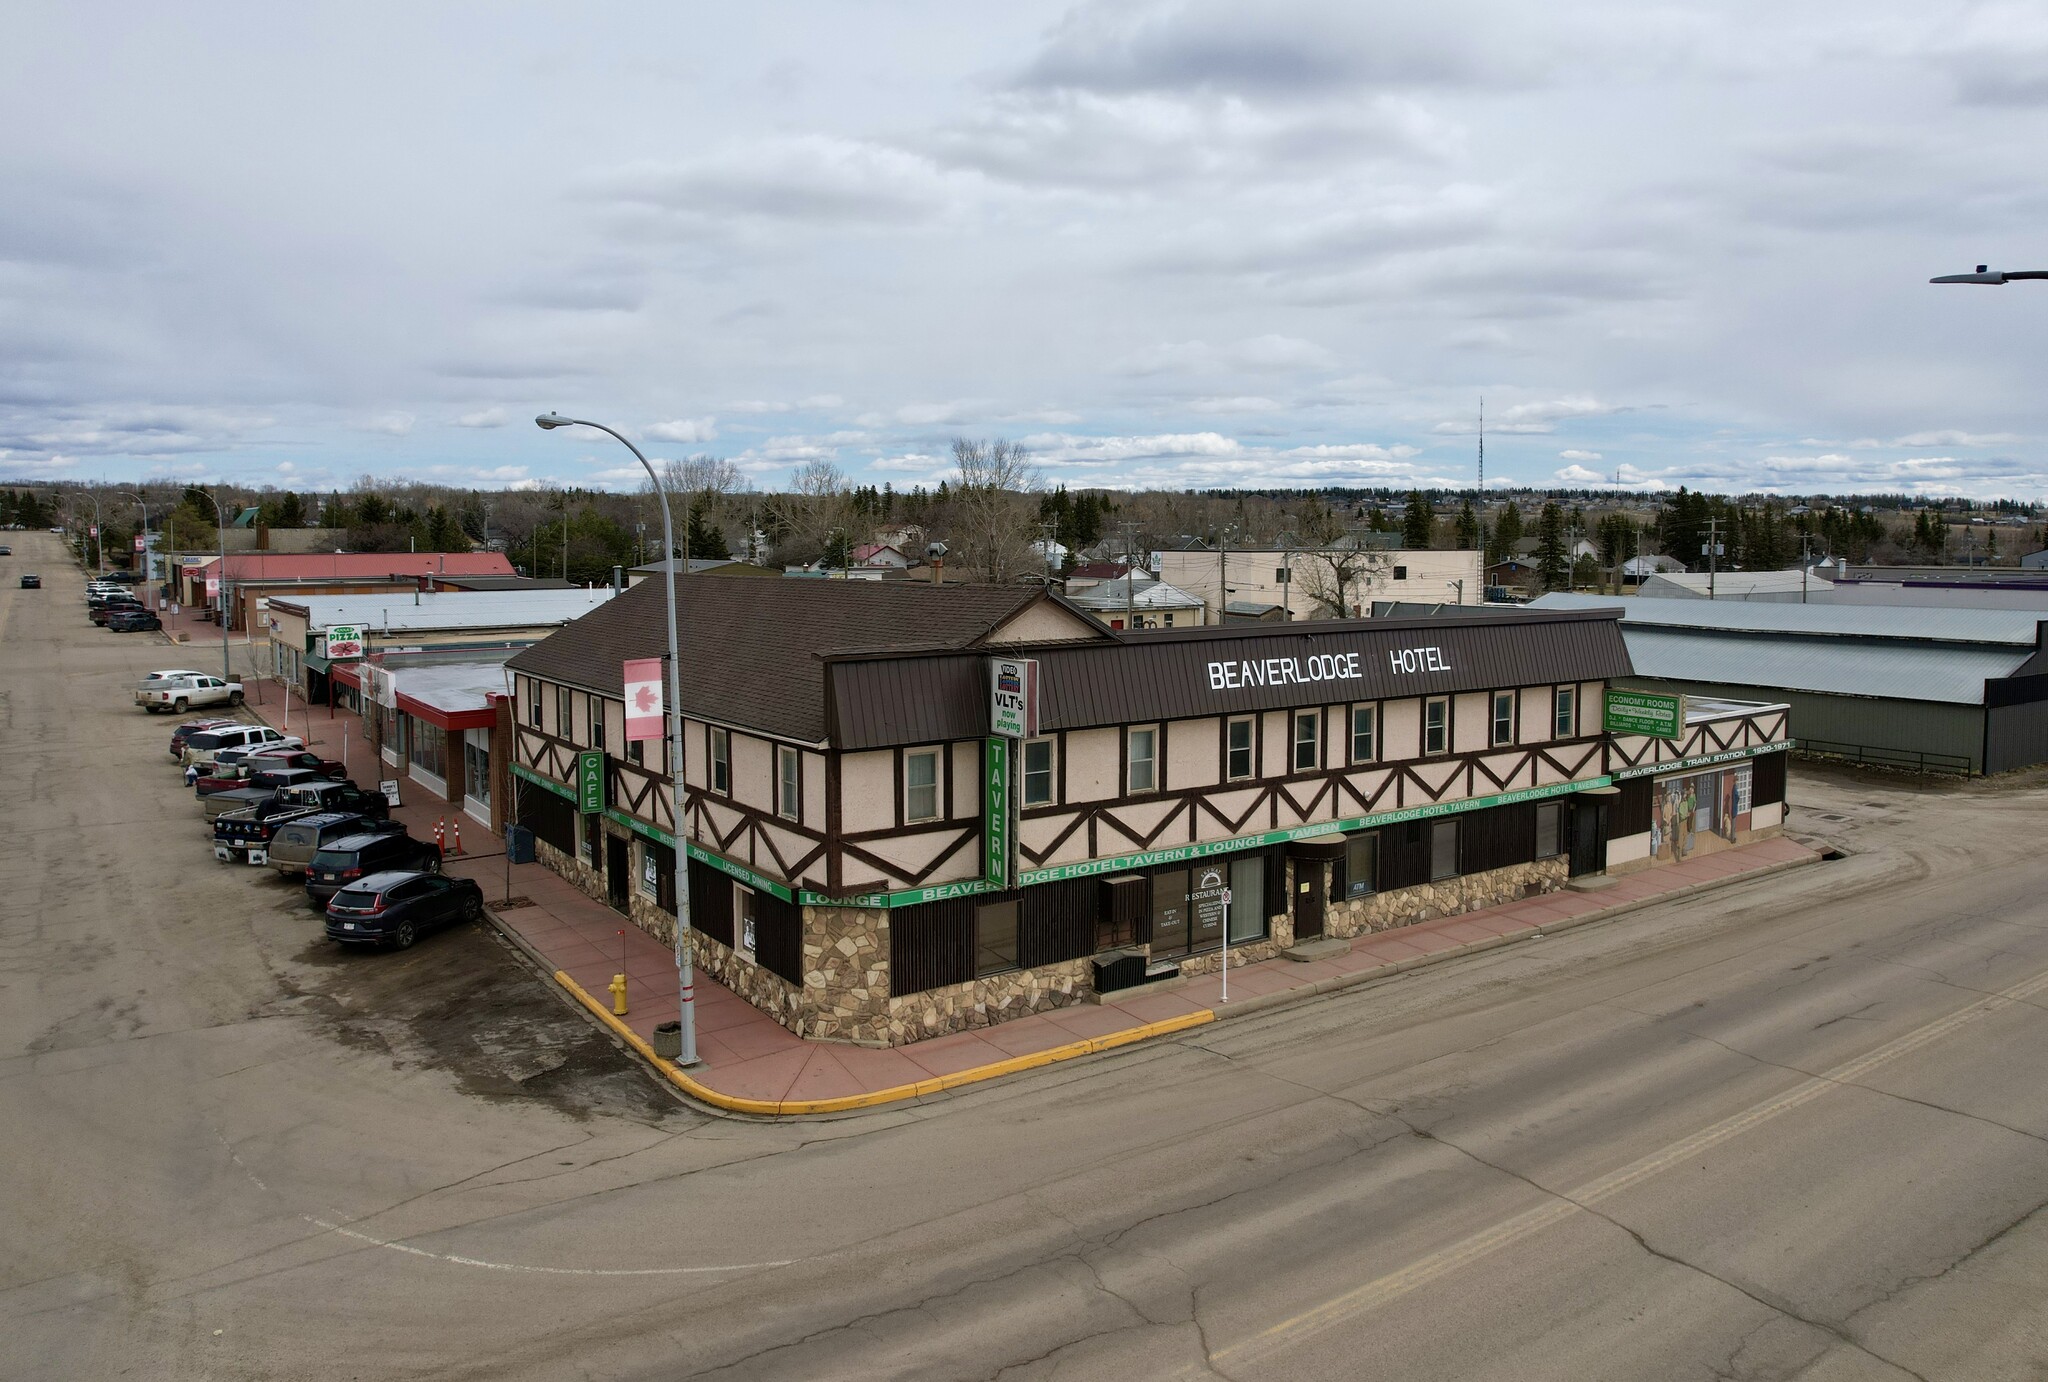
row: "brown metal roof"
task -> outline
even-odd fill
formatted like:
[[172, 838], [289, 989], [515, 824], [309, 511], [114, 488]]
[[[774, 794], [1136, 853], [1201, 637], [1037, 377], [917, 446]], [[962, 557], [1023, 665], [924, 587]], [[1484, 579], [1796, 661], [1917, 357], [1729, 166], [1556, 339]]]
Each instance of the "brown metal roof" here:
[[[841, 649], [960, 652], [975, 647], [998, 627], [1047, 595], [1035, 589], [981, 586], [950, 587], [859, 581], [791, 580], [739, 581], [675, 576], [682, 655], [682, 699], [686, 713], [812, 743], [828, 737], [823, 658]], [[509, 660], [514, 670], [616, 697], [622, 694], [622, 665], [625, 660], [662, 656], [667, 648], [665, 601], [659, 576], [644, 581]]]
[[[1560, 620], [1530, 610], [1511, 620], [1468, 614], [1428, 618], [1304, 622], [1273, 626], [1231, 625], [1141, 633], [1110, 642], [1043, 646], [1016, 650], [1040, 661], [1040, 725], [1047, 729], [1069, 729], [1386, 698], [1614, 678], [1632, 673], [1614, 610], [1586, 610]], [[955, 655], [837, 659], [831, 664], [836, 745], [857, 749], [975, 737], [986, 733], [988, 689], [982, 657]], [[1215, 687], [1210, 664], [1228, 666], [1234, 686]]]

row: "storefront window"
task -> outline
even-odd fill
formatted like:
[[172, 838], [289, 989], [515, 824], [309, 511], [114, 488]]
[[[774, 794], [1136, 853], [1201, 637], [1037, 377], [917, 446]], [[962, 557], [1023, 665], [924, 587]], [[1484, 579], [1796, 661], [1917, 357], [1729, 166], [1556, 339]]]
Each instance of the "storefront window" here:
[[1154, 874], [1151, 879], [1152, 905], [1152, 930], [1151, 953], [1155, 956], [1184, 953], [1189, 947], [1189, 918], [1188, 907], [1189, 875], [1186, 870], [1170, 870]]
[[1266, 918], [1264, 912], [1266, 858], [1255, 854], [1232, 859], [1230, 867], [1229, 939], [1234, 943], [1260, 939], [1266, 934]]
[[1433, 822], [1431, 829], [1431, 881], [1444, 881], [1458, 876], [1458, 851], [1460, 823], [1452, 819]]
[[1014, 901], [979, 906], [976, 910], [976, 973], [978, 977], [1019, 968], [1018, 926], [1020, 902]]
[[1369, 895], [1376, 890], [1378, 873], [1378, 836], [1376, 832], [1366, 832], [1349, 836], [1346, 841], [1345, 898], [1355, 898]]
[[1540, 803], [1536, 809], [1536, 820], [1535, 857], [1541, 859], [1553, 857], [1560, 853], [1561, 816], [1563, 808], [1561, 803]]
[[490, 759], [488, 743], [465, 735], [463, 747], [465, 767], [464, 793], [468, 798], [488, 808], [491, 800]]
[[439, 727], [422, 720], [406, 717], [407, 725], [406, 741], [408, 759], [414, 768], [437, 778], [446, 779], [447, 772], [446, 732]]
[[658, 898], [660, 890], [660, 873], [658, 863], [654, 852], [643, 844], [641, 853], [640, 891], [649, 898]]

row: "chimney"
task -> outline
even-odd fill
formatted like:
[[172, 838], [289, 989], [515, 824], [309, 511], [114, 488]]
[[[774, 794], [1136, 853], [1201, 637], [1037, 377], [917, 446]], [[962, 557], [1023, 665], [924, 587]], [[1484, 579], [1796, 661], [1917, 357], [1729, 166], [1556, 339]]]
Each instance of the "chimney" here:
[[615, 595], [621, 592], [624, 586], [623, 567], [616, 564], [612, 567], [612, 590]]

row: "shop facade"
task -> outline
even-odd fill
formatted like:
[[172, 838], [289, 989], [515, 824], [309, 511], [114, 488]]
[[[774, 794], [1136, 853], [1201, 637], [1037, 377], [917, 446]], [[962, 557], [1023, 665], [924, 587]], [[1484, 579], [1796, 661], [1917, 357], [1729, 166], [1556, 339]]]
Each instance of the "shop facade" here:
[[[1656, 864], [1640, 809], [1659, 781], [1703, 776], [1695, 741], [1782, 763], [1784, 708], [1725, 705], [1684, 733], [1615, 733], [1603, 720], [1607, 687], [1631, 669], [1611, 611], [1113, 633], [1053, 596], [1019, 591], [900, 590], [854, 583], [739, 583], [683, 580], [683, 697], [687, 800], [684, 841], [696, 959], [715, 976], [803, 1035], [897, 1044], [1081, 1000], [1105, 989], [1206, 971], [1261, 959], [1308, 941], [1384, 930], [1562, 887], [1574, 876]], [[659, 655], [665, 641], [660, 586], [649, 582], [511, 660], [515, 814], [548, 864], [662, 939], [673, 937], [677, 854], [663, 742], [625, 739], [622, 660]], [[1694, 783], [1685, 845], [1775, 830], [1784, 781], [1754, 766], [1722, 810], [1720, 781]], [[978, 601], [963, 620], [943, 602]]]

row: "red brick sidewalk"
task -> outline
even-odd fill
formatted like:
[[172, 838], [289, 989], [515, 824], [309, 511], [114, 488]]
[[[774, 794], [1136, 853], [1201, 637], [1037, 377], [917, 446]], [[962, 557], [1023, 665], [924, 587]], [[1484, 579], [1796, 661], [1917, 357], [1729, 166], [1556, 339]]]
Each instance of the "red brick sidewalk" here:
[[[696, 975], [698, 1064], [687, 1075], [715, 1097], [777, 1104], [846, 1099], [993, 1067], [1014, 1068], [1016, 1059], [1058, 1051], [1095, 1038], [1137, 1037], [1155, 1022], [1244, 1013], [1362, 982], [1456, 954], [1487, 949], [1545, 929], [1558, 929], [1716, 885], [1809, 862], [1819, 856], [1782, 836], [1616, 879], [1598, 892], [1562, 891], [1352, 940], [1344, 952], [1307, 962], [1278, 958], [1232, 969], [1226, 1006], [1220, 975], [1197, 976], [1170, 988], [1022, 1017], [989, 1027], [886, 1050], [800, 1038], [699, 970]], [[618, 1024], [646, 1042], [657, 1024], [676, 1019], [679, 1004], [673, 951], [539, 863], [510, 866], [510, 896], [526, 902], [506, 908], [507, 869], [501, 838], [466, 816], [461, 827], [466, 855], [448, 857], [447, 871], [479, 881], [497, 926], [546, 969], [566, 974], [597, 1007], [610, 1008], [607, 987], [616, 973], [627, 975], [629, 1012]], [[398, 772], [374, 766], [355, 717], [313, 710], [311, 748], [338, 757], [347, 723], [350, 774], [365, 786]], [[458, 813], [408, 781], [395, 814], [418, 838], [431, 838], [435, 821]], [[281, 703], [274, 687], [256, 712], [274, 725], [280, 720]], [[290, 732], [304, 736], [308, 721], [295, 705]]]

